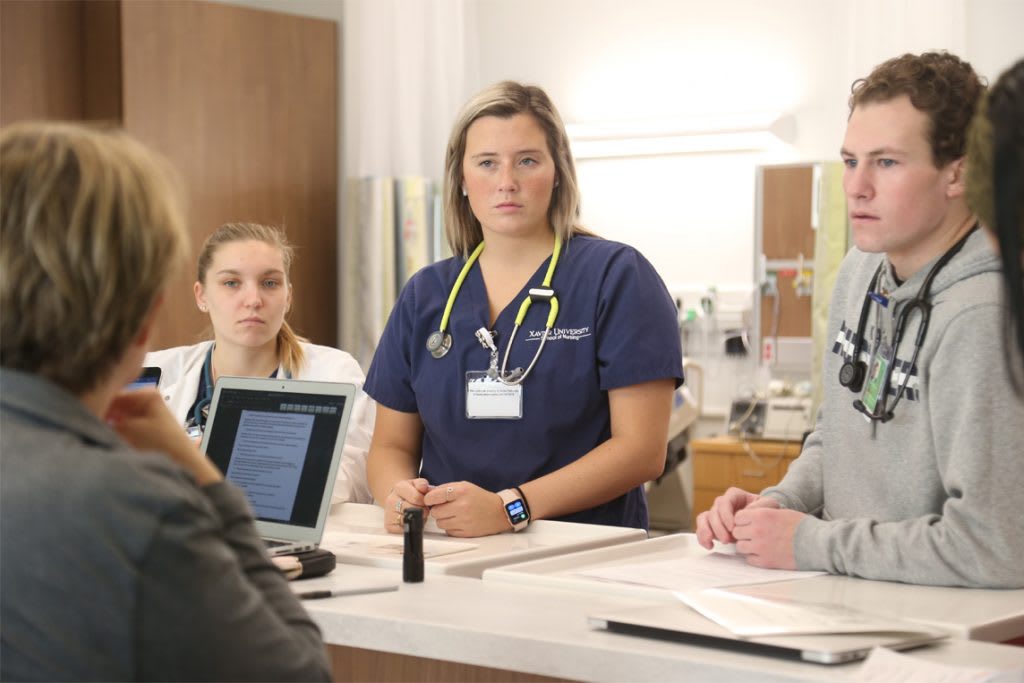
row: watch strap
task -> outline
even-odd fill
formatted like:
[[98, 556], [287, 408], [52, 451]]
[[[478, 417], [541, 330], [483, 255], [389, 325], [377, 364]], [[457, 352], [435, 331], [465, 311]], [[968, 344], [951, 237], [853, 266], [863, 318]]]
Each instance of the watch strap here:
[[513, 487], [512, 488], [519, 496], [522, 501], [530, 520], [532, 521], [532, 512], [527, 498], [522, 490], [519, 486]]

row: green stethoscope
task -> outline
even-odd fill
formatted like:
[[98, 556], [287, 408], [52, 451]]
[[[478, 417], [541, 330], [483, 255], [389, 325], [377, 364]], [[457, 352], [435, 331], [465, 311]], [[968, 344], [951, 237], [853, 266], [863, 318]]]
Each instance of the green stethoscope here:
[[[531, 289], [521, 303], [515, 321], [514, 328], [509, 338], [500, 371], [495, 377], [505, 384], [516, 385], [524, 381], [537, 362], [557, 316], [559, 308], [558, 299], [550, 285], [561, 252], [561, 237], [556, 235], [552, 256], [541, 287]], [[531, 362], [525, 372], [515, 368], [511, 373], [507, 372], [507, 365], [514, 339], [531, 305], [536, 301], [546, 302], [550, 308], [545, 329], [538, 348]], [[452, 336], [447, 330], [450, 316], [457, 296], [466, 277], [484, 249], [485, 243], [481, 242], [471, 254], [456, 280], [448, 298], [438, 330], [430, 334], [426, 343], [427, 349], [436, 360], [446, 355], [452, 346]], [[476, 334], [483, 344], [490, 347], [493, 353], [497, 353], [490, 333], [484, 328]]]

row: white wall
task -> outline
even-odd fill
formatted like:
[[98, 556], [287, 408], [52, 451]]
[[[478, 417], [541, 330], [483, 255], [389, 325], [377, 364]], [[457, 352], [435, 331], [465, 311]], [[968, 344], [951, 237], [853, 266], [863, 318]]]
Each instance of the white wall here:
[[671, 288], [685, 291], [713, 283], [723, 288], [752, 284], [755, 164], [836, 158], [845, 125], [846, 99], [851, 81], [887, 57], [906, 51], [948, 49], [975, 61], [982, 73], [993, 74], [1024, 54], [1018, 30], [1024, 25], [1024, 3], [1017, 0], [777, 0], [766, 2], [755, 0], [632, 0], [626, 3], [616, 0], [479, 0], [480, 76], [484, 84], [508, 77], [538, 84], [550, 93], [568, 123], [683, 117], [705, 114], [777, 111], [795, 115], [798, 135], [793, 145], [757, 154], [708, 154], [614, 161], [583, 161], [579, 164], [585, 222], [605, 236], [634, 244], [650, 258]]
[[970, 0], [966, 20], [966, 38], [965, 53], [978, 71], [989, 78], [992, 83], [1001, 72], [1024, 57], [1024, 3], [1020, 0]]
[[704, 2], [669, 0], [641, 0], [625, 3], [608, 0], [524, 0], [514, 3], [483, 0], [479, 3], [481, 43], [480, 75], [486, 82], [508, 77], [536, 83], [547, 89], [568, 122], [580, 123], [771, 111], [796, 115], [798, 144], [761, 153], [722, 153], [579, 162], [585, 222], [605, 236], [634, 244], [652, 261], [672, 290], [691, 291], [715, 284], [720, 289], [753, 285], [755, 165], [835, 154], [827, 146], [843, 125], [842, 108], [821, 95], [844, 58], [832, 46], [832, 29], [840, 13], [834, 3], [799, 0]]

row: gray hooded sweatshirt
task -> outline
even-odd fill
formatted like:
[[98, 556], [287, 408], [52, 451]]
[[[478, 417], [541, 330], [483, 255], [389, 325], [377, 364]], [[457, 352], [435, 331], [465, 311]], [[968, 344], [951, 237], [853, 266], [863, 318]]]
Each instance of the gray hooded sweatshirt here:
[[[1014, 391], [1008, 372], [1004, 342], [1005, 309], [1002, 303], [998, 260], [980, 230], [971, 235], [961, 251], [938, 272], [930, 289], [931, 317], [917, 361], [909, 367], [921, 316], [912, 313], [899, 345], [888, 400], [890, 407], [900, 381], [909, 380], [891, 421], [874, 425], [852, 406], [861, 395], [839, 385], [840, 366], [853, 352], [859, 316], [868, 284], [884, 256], [852, 250], [844, 260], [832, 295], [829, 328], [835, 336], [823, 364], [824, 397], [814, 430], [781, 483], [762, 492], [787, 508], [810, 514], [797, 527], [793, 546], [798, 568], [876, 579], [924, 584], [1000, 588], [1024, 587], [1024, 399]], [[861, 357], [869, 366], [876, 335], [891, 346], [895, 316], [917, 295], [933, 261], [899, 286], [887, 262], [876, 289], [890, 292], [887, 308], [874, 303], [865, 330], [866, 341]]]

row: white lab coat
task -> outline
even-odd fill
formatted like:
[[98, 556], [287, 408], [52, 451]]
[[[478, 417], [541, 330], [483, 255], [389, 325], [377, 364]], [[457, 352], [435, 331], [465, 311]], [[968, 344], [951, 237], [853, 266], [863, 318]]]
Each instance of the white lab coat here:
[[[365, 376], [358, 363], [350, 354], [335, 348], [305, 343], [301, 343], [306, 358], [304, 366], [293, 379], [351, 383], [357, 387], [357, 395], [347, 432], [332, 499], [332, 503], [345, 502], [372, 503], [372, 497], [367, 480], [366, 459], [371, 440], [375, 417], [375, 402], [362, 391]], [[160, 367], [162, 372], [159, 384], [160, 390], [168, 406], [176, 418], [184, 425], [189, 418], [188, 411], [195, 402], [201, 378], [202, 366], [212, 341], [208, 341], [191, 346], [175, 347], [147, 354], [143, 365]], [[284, 377], [283, 368], [279, 368], [277, 376]]]

